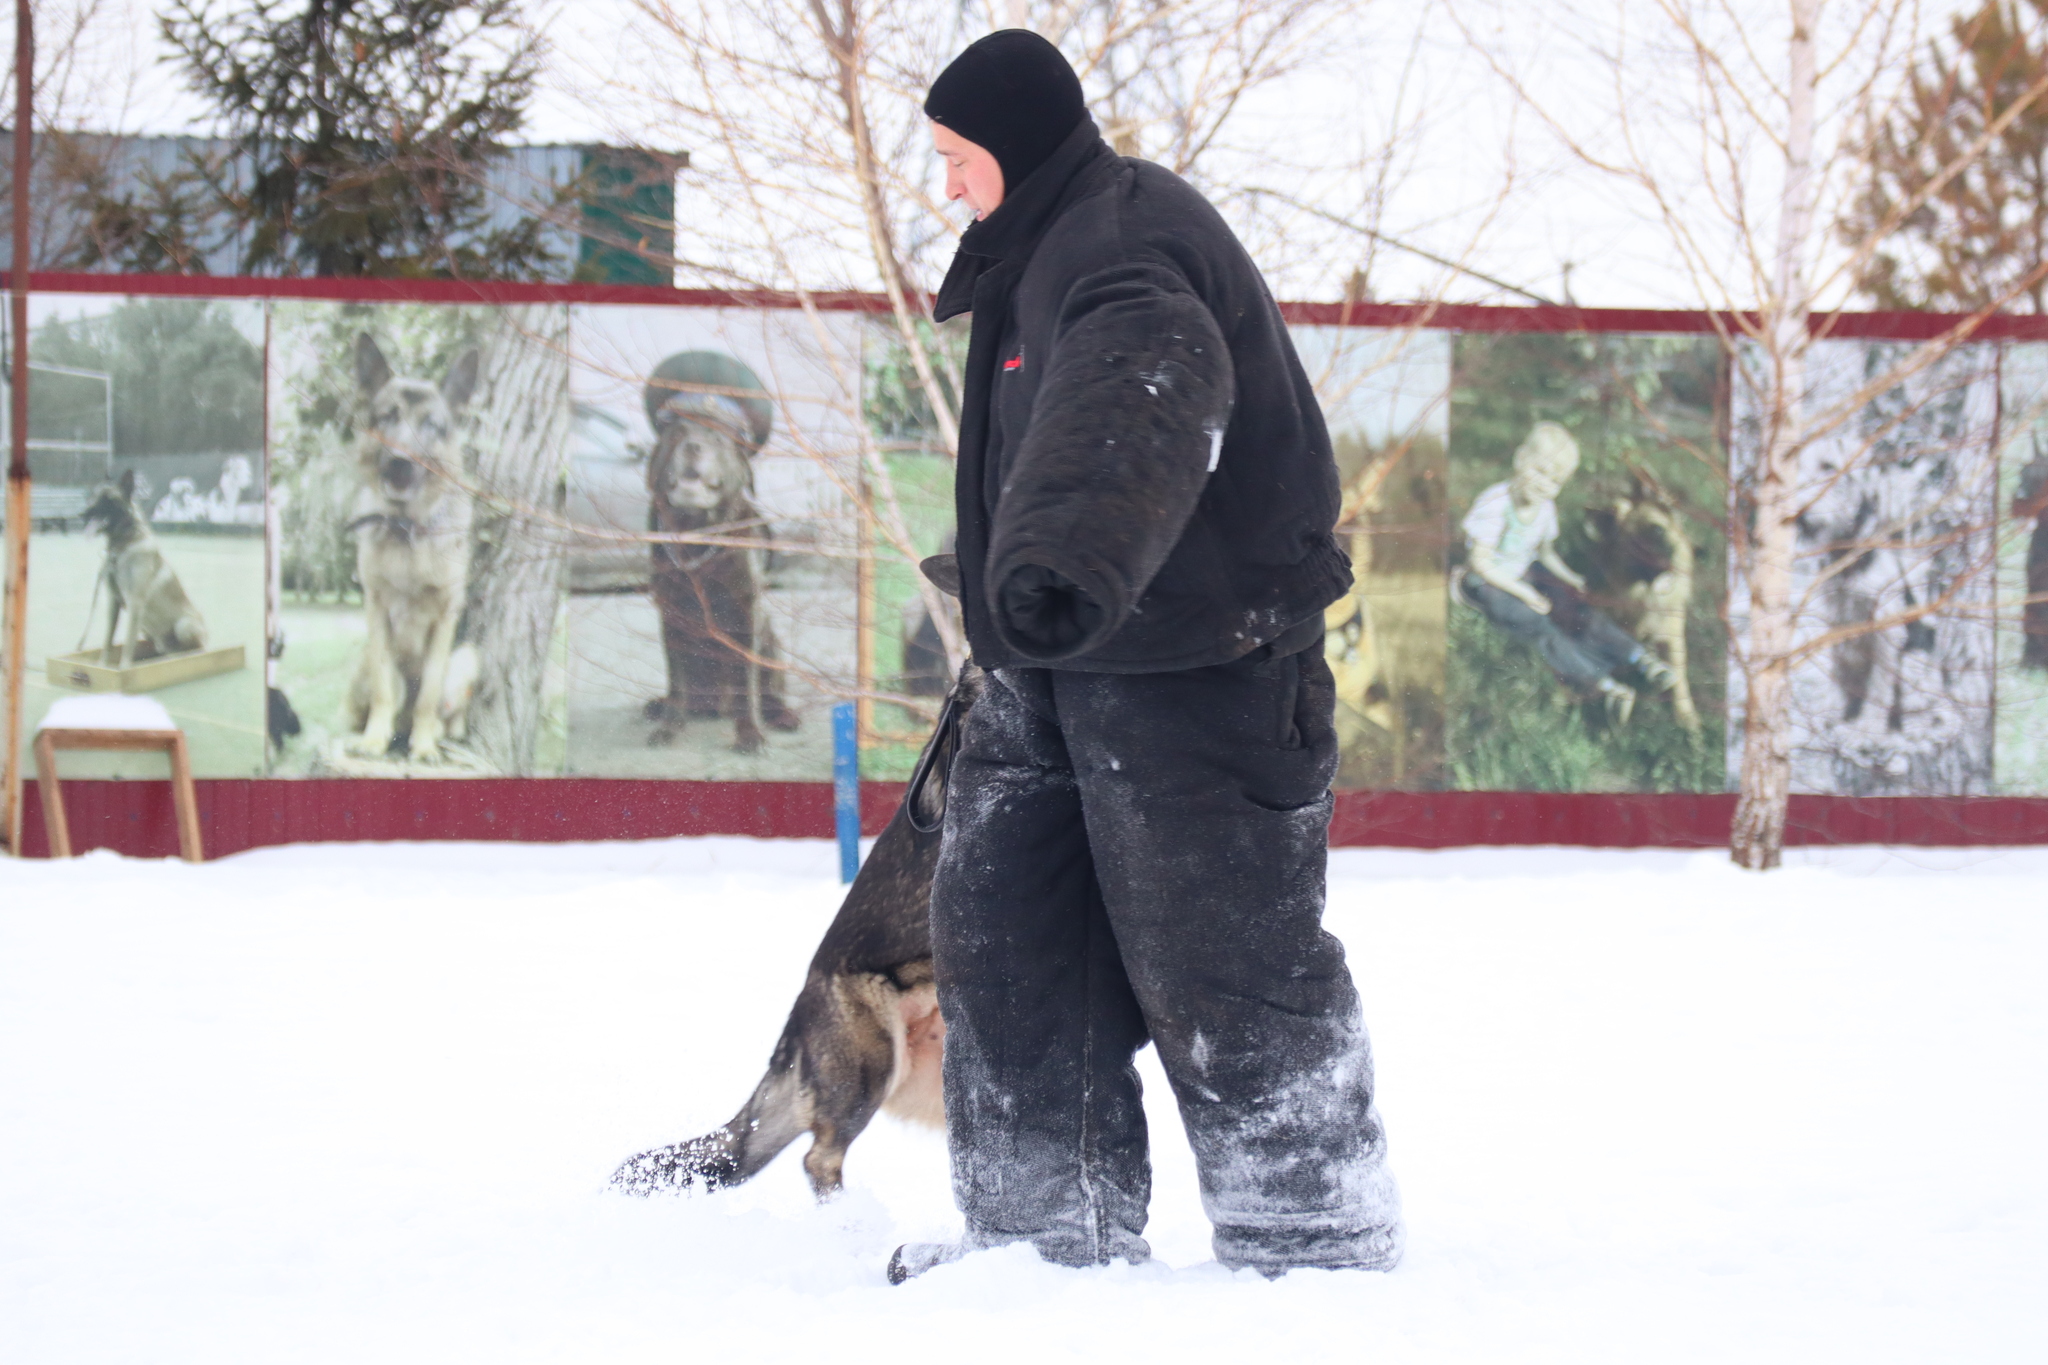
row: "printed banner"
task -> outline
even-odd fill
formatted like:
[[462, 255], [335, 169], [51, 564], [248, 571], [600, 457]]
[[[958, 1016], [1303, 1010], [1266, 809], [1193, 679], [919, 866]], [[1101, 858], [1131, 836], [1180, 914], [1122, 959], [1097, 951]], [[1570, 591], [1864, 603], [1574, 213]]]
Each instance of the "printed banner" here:
[[1468, 333], [1457, 337], [1450, 408], [1450, 542], [1446, 747], [1453, 787], [1511, 791], [1707, 791], [1723, 786], [1725, 541], [1726, 473], [1720, 430], [1726, 406], [1720, 347], [1712, 337]]
[[[252, 777], [265, 772], [263, 596], [265, 545], [262, 505], [264, 305], [259, 302], [41, 294], [30, 299], [30, 461], [33, 475], [23, 753], [51, 704], [62, 697], [121, 692], [155, 698], [185, 733], [195, 777]], [[161, 754], [73, 752], [63, 758], [66, 777], [163, 777], [168, 770]]]
[[774, 310], [578, 306], [571, 318], [573, 427], [566, 506], [572, 535], [569, 618], [569, 772], [588, 775], [733, 780], [828, 780], [831, 772], [830, 707], [856, 691], [856, 491], [859, 486], [860, 324], [856, 315]]
[[[916, 567], [953, 544], [951, 425], [965, 326], [931, 329], [921, 371], [890, 316], [853, 311], [592, 304], [447, 305], [38, 294], [30, 309], [32, 510], [27, 720], [64, 696], [121, 691], [157, 697], [188, 735], [198, 776], [597, 776], [825, 782], [831, 774], [830, 707], [856, 700], [865, 778], [907, 777], [962, 650], [957, 609]], [[1714, 793], [1730, 787], [1741, 759], [1747, 584], [1729, 555], [1730, 471], [1753, 464], [1765, 428], [1755, 391], [1713, 336], [1494, 332], [1299, 326], [1293, 335], [1327, 415], [1344, 496], [1338, 534], [1354, 562], [1355, 587], [1325, 613], [1325, 653], [1336, 679], [1341, 789]], [[1818, 342], [1803, 411], [1823, 428], [1806, 449], [1794, 580], [1795, 635], [1812, 646], [1791, 675], [1794, 789], [1838, 796], [2048, 794], [2048, 345], [1974, 345], [1881, 388], [1909, 342]], [[156, 756], [73, 754], [65, 765], [79, 776], [159, 776]]]
[[1998, 559], [1994, 773], [1996, 789], [2006, 795], [2048, 795], [2048, 345], [2007, 346], [2003, 353], [2000, 396], [2002, 449], [1999, 490], [1996, 503]]
[[[1849, 410], [1804, 447], [1794, 580], [1795, 638], [1820, 646], [1791, 673], [1791, 747], [1794, 791], [1856, 796], [1986, 794], [1992, 784], [1996, 464], [2000, 347], [1968, 345], [1857, 403], [1858, 394], [1909, 357], [1910, 342], [1818, 342], [1808, 356], [1807, 420], [1826, 423], [1830, 411]], [[1744, 378], [1735, 387], [1738, 469], [1752, 465], [1763, 440], [1756, 385]], [[1747, 629], [1747, 589], [1738, 576], [1730, 617], [1738, 635]], [[1730, 771], [1739, 763], [1739, 715], [1731, 725]], [[1743, 681], [1738, 658], [1729, 678], [1739, 705]], [[1757, 362], [1745, 352], [1742, 375]]]
[[1353, 561], [1354, 589], [1326, 612], [1325, 652], [1337, 687], [1338, 787], [1426, 790], [1446, 785], [1444, 750], [1446, 425], [1451, 343], [1449, 333], [1297, 326], [1293, 337], [1325, 411], [1344, 495], [1338, 531]]
[[272, 305], [272, 511], [278, 538], [270, 649], [275, 664], [269, 706], [277, 774], [365, 777], [547, 775], [562, 772], [565, 752], [564, 628], [567, 558], [560, 511], [569, 422], [567, 309], [553, 304], [494, 308], [431, 305], [279, 302]]

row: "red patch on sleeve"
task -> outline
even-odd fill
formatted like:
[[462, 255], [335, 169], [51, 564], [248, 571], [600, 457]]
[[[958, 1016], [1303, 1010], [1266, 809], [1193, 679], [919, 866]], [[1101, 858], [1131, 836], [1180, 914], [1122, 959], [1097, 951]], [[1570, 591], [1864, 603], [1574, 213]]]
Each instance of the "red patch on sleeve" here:
[[1004, 363], [1003, 368], [1006, 371], [1013, 371], [1021, 368], [1023, 361], [1022, 352], [1013, 357]]

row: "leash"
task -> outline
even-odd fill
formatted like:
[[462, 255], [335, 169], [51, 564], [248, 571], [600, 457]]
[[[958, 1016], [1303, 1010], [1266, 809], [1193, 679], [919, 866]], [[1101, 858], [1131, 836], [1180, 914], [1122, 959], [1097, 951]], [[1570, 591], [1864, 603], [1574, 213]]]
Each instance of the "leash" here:
[[919, 757], [904, 794], [904, 808], [912, 829], [921, 834], [936, 833], [942, 828], [946, 804], [943, 783], [936, 804], [936, 815], [929, 824], [919, 817], [925, 790], [943, 754], [947, 770], [957, 746], [957, 733], [960, 722], [958, 699], [960, 683], [956, 680], [946, 697], [936, 726]]
[[93, 630], [100, 593], [107, 580], [107, 569], [104, 563], [101, 572], [95, 576], [94, 587], [88, 610], [86, 623], [73, 653], [82, 652], [86, 647], [87, 639]]
[[404, 543], [411, 543], [417, 526], [410, 517], [381, 513], [370, 513], [352, 520], [344, 528], [344, 533], [351, 535], [366, 527], [377, 526], [392, 534]]
[[671, 567], [680, 571], [693, 574], [707, 563], [722, 550], [735, 548], [731, 546], [712, 546], [686, 561], [677, 553], [680, 547], [673, 543], [661, 543], [659, 548], [663, 556]]

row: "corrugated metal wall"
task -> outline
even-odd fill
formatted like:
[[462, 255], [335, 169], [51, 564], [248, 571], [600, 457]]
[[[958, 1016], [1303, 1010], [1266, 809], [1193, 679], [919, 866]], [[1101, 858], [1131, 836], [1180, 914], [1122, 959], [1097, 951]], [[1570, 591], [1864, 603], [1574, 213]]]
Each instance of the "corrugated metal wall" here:
[[[554, 266], [539, 279], [548, 282], [668, 284], [674, 240], [674, 175], [688, 162], [685, 154], [658, 155], [627, 148], [562, 144], [510, 147], [491, 163], [485, 181], [487, 231], [513, 228], [537, 218]], [[32, 262], [36, 269], [113, 270], [93, 257], [86, 204], [91, 190], [120, 198], [206, 165], [245, 185], [248, 165], [225, 139], [61, 133], [37, 135], [33, 173]], [[244, 269], [247, 236], [223, 210], [198, 227], [192, 236], [210, 244], [194, 273], [222, 275], [279, 273]], [[0, 176], [10, 167], [0, 138]]]

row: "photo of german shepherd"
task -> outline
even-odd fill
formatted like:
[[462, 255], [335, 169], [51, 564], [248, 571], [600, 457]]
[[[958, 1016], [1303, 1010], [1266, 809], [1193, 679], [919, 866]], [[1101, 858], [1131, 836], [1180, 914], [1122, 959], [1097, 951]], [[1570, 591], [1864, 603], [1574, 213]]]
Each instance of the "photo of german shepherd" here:
[[[763, 726], [785, 732], [800, 728], [800, 716], [786, 704], [774, 635], [762, 613], [755, 552], [735, 545], [700, 546], [653, 543], [650, 589], [659, 617], [668, 682], [666, 693], [647, 702], [643, 715], [658, 724], [647, 741], [652, 748], [670, 745], [689, 719], [728, 717], [734, 725], [734, 752], [752, 755], [764, 746]], [[643, 390], [647, 416], [657, 438], [647, 470], [651, 530], [758, 537], [763, 521], [752, 500], [752, 458], [768, 440], [773, 410], [751, 369], [722, 353], [692, 351], [670, 356], [659, 365]]]
[[861, 868], [809, 965], [806, 979], [758, 1086], [736, 1115], [710, 1133], [628, 1158], [612, 1176], [612, 1187], [633, 1195], [720, 1189], [752, 1177], [806, 1130], [814, 1139], [802, 1165], [820, 1201], [840, 1190], [846, 1151], [879, 1111], [934, 1127], [944, 1123], [941, 1071], [945, 1027], [935, 995], [929, 916], [931, 883], [939, 849], [947, 776], [963, 718], [980, 692], [982, 674], [969, 663], [956, 684], [899, 807]]
[[136, 473], [130, 468], [115, 483], [101, 486], [82, 516], [84, 526], [105, 535], [106, 553], [99, 580], [111, 597], [100, 661], [116, 663], [114, 644], [124, 610], [128, 621], [117, 660], [121, 669], [130, 668], [137, 659], [205, 649], [207, 637], [206, 624], [162, 552], [148, 522], [135, 503]]
[[348, 525], [357, 542], [357, 565], [367, 617], [367, 636], [348, 702], [354, 735], [345, 747], [354, 755], [379, 759], [401, 745], [414, 762], [439, 762], [444, 741], [463, 737], [467, 705], [476, 680], [476, 651], [456, 641], [468, 590], [474, 499], [452, 476], [462, 466], [456, 427], [478, 383], [479, 355], [473, 348], [457, 356], [440, 384], [396, 375], [373, 338], [360, 332], [353, 348], [356, 383], [365, 419], [359, 445], [358, 490]]
[[1694, 591], [1696, 551], [1683, 523], [1683, 513], [1669, 494], [1638, 476], [1629, 494], [1616, 497], [1609, 506], [1588, 509], [1586, 520], [1587, 540], [1604, 588], [1601, 604], [1668, 665], [1673, 681], [1669, 694], [1674, 717], [1688, 733], [1699, 733], [1701, 721], [1691, 686], [1686, 626]]

